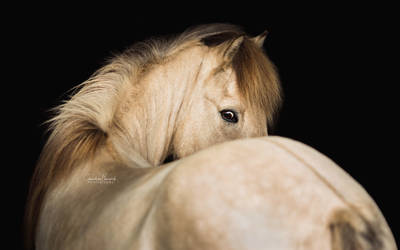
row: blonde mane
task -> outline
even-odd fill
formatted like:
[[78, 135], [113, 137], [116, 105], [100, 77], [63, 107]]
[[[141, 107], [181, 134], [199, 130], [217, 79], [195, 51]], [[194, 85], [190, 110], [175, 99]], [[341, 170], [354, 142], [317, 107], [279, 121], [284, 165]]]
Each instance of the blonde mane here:
[[42, 151], [31, 182], [25, 218], [26, 230], [26, 241], [29, 248], [33, 248], [38, 219], [46, 193], [51, 187], [63, 181], [79, 163], [90, 159], [105, 142], [111, 128], [118, 127], [118, 118], [116, 114], [119, 107], [121, 98], [130, 87], [137, 85], [143, 74], [150, 66], [159, 64], [175, 53], [191, 46], [199, 45], [214, 46], [243, 36], [244, 40], [232, 62], [232, 67], [236, 73], [238, 87], [243, 99], [252, 106], [265, 110], [270, 125], [281, 101], [281, 94], [277, 74], [274, 66], [251, 39], [237, 26], [226, 24], [215, 24], [200, 26], [190, 29], [180, 35], [167, 39], [153, 39], [138, 43], [123, 53], [115, 57], [105, 66], [99, 70], [89, 79], [80, 85], [70, 99], [59, 106], [55, 108], [56, 114], [49, 122], [51, 132], [47, 142]]

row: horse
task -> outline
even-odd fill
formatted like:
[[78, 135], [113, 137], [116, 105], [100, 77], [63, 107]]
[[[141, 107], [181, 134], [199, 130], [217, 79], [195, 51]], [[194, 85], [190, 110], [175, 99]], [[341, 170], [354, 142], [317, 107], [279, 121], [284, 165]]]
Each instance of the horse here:
[[33, 249], [176, 249], [396, 249], [393, 235], [377, 205], [362, 187], [336, 164], [314, 149], [291, 139], [268, 135], [268, 129], [272, 124], [282, 101], [282, 93], [277, 70], [262, 48], [267, 32], [254, 37], [247, 34], [240, 27], [230, 24], [210, 24], [190, 28], [181, 34], [166, 38], [152, 39], [137, 43], [112, 59], [74, 90], [70, 98], [55, 109], [55, 115], [49, 122], [50, 134], [40, 156], [31, 181], [25, 217], [27, 247]]

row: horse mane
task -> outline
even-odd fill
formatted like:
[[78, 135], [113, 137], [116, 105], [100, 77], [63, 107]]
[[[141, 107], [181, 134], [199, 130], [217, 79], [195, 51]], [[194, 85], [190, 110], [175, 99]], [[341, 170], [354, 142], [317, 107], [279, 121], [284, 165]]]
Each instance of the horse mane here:
[[180, 35], [167, 39], [151, 39], [144, 42], [137, 43], [127, 50], [114, 58], [105, 66], [94, 73], [92, 77], [77, 87], [69, 99], [54, 109], [56, 115], [48, 121], [50, 134], [46, 144], [43, 149], [32, 177], [28, 197], [24, 222], [25, 226], [25, 242], [28, 249], [34, 249], [35, 232], [37, 228], [40, 213], [46, 193], [53, 186], [61, 183], [80, 163], [93, 157], [97, 149], [104, 145], [110, 130], [118, 121], [116, 114], [120, 104], [119, 100], [129, 87], [138, 83], [142, 74], [148, 66], [160, 63], [171, 55], [188, 47], [198, 44], [212, 47], [236, 38], [240, 36], [246, 36], [232, 62], [232, 66], [236, 74], [239, 90], [246, 101], [253, 106], [265, 110], [270, 124], [281, 100], [279, 83], [276, 71], [274, 66], [257, 46], [239, 27], [229, 24], [214, 24], [199, 26], [189, 29]]

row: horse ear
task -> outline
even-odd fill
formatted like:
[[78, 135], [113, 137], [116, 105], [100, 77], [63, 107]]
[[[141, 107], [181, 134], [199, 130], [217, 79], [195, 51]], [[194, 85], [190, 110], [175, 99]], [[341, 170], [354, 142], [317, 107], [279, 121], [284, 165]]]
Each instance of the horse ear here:
[[265, 40], [268, 34], [268, 32], [266, 29], [264, 32], [257, 36], [250, 39], [259, 47], [262, 48]]
[[241, 36], [237, 38], [230, 43], [228, 48], [225, 50], [224, 55], [224, 59], [227, 61], [231, 61], [234, 56], [235, 56], [238, 51], [244, 40], [244, 36]]

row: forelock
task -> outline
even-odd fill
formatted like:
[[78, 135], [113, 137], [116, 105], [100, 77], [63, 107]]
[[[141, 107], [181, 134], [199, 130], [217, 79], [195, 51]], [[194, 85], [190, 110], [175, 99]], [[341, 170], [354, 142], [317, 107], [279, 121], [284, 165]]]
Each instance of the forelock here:
[[218, 47], [225, 48], [221, 45], [225, 43], [230, 44], [236, 39], [242, 36], [244, 37], [243, 41], [237, 50], [229, 63], [235, 73], [238, 87], [240, 95], [251, 108], [264, 111], [266, 115], [268, 124], [272, 125], [277, 112], [281, 104], [282, 97], [280, 84], [278, 74], [275, 67], [263, 50], [248, 36], [244, 33], [240, 27], [231, 25], [217, 25], [206, 28], [202, 33], [199, 29], [196, 34], [201, 34], [201, 43], [209, 47]]

